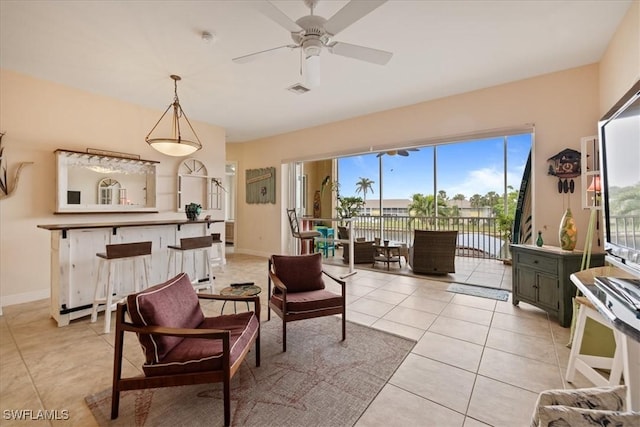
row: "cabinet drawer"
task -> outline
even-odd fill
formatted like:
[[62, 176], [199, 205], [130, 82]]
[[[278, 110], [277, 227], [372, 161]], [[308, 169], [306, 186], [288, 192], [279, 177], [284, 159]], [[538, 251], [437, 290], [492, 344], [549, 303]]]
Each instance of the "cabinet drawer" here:
[[525, 266], [536, 269], [536, 270], [552, 274], [557, 274], [558, 270], [558, 259], [548, 257], [541, 255], [530, 253], [516, 253], [516, 263]]

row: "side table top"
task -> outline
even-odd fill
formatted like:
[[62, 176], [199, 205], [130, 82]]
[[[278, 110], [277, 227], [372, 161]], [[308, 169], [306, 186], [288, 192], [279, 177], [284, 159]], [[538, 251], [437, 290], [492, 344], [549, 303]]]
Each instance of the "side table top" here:
[[260, 294], [262, 289], [258, 286], [254, 285], [244, 285], [240, 286], [230, 286], [223, 288], [220, 292], [221, 295], [226, 295], [226, 296], [230, 295], [237, 296], [254, 296]]

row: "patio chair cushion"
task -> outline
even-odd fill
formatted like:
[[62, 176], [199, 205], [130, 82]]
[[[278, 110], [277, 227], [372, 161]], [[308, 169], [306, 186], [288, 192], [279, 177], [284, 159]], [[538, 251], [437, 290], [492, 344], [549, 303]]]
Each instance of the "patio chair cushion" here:
[[295, 256], [273, 255], [272, 257], [274, 272], [286, 287], [288, 293], [302, 292], [320, 290], [324, 289], [325, 285], [322, 276], [322, 253], [315, 253], [309, 255]]
[[550, 406], [544, 406], [539, 408], [539, 427], [568, 426], [583, 427], [593, 426], [635, 427], [640, 426], [640, 412], [624, 412], [605, 410], [597, 410], [580, 408], [576, 408], [560, 405], [554, 405]]
[[545, 390], [539, 394], [534, 410], [531, 421], [531, 427], [537, 427], [539, 424], [539, 408], [545, 406], [550, 406], [555, 405], [596, 410], [625, 411], [626, 385], [616, 386], [596, 387], [576, 389], [565, 389]]
[[[167, 281], [127, 297], [127, 307], [133, 323], [141, 325], [152, 326], [161, 325], [165, 327], [182, 328], [198, 328], [205, 318], [200, 306], [197, 295], [187, 274], [182, 273]], [[141, 335], [139, 339], [145, 353], [146, 363], [157, 363], [165, 358], [168, 353], [183, 341], [182, 337], [147, 335]]]
[[[342, 297], [326, 290], [315, 290], [317, 291], [290, 293], [287, 293], [287, 310], [289, 314], [300, 313], [309, 313], [330, 308], [338, 308], [342, 307]], [[271, 296], [271, 302], [284, 312], [283, 307], [282, 293]]]
[[[183, 373], [221, 370], [223, 361], [223, 350], [222, 339], [213, 339], [185, 338], [179, 343], [158, 362], [143, 365], [143, 372], [148, 376], [170, 375]], [[230, 331], [230, 365], [234, 364], [242, 354], [243, 350], [247, 347], [258, 331], [259, 323], [253, 312], [242, 312], [243, 313], [206, 318], [196, 329], [214, 329]]]

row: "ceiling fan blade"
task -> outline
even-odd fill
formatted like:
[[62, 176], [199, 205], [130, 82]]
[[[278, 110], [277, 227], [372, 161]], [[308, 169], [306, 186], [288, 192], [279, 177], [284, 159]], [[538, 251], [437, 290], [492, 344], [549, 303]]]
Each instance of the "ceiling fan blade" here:
[[274, 53], [278, 50], [284, 48], [288, 48], [292, 49], [300, 47], [299, 46], [291, 44], [289, 45], [285, 45], [253, 53], [238, 57], [232, 59], [233, 62], [241, 64], [253, 61], [261, 57], [267, 56]]
[[334, 36], [378, 7], [388, 0], [369, 0], [365, 1], [359, 0], [353, 0], [348, 3], [328, 20], [325, 24], [324, 27], [327, 32]]
[[398, 155], [406, 157], [410, 155], [409, 154], [407, 150], [398, 150]]
[[393, 53], [385, 51], [352, 44], [340, 42], [336, 42], [328, 46], [329, 51], [334, 54], [353, 58], [376, 64], [383, 65], [387, 64], [393, 55]]
[[290, 32], [299, 32], [303, 30], [297, 23], [290, 18], [283, 12], [275, 6], [270, 2], [266, 0], [262, 1], [254, 2], [254, 7], [259, 11], [272, 20], [286, 29]]

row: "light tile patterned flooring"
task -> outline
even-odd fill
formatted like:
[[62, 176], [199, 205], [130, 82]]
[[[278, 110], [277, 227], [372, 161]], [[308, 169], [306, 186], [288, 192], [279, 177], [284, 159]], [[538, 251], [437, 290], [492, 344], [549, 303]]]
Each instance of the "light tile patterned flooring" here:
[[[447, 282], [358, 269], [357, 274], [348, 279], [347, 316], [349, 320], [416, 340], [417, 344], [357, 423], [357, 427], [380, 426], [527, 426], [538, 393], [545, 389], [575, 386], [565, 382], [564, 377], [569, 350], [566, 346], [570, 330], [561, 327], [541, 310], [523, 303], [517, 308], [510, 303], [446, 292]], [[4, 314], [0, 319], [0, 410], [30, 409], [69, 410], [70, 421], [39, 421], [37, 425], [63, 425], [91, 426], [95, 421], [84, 401], [85, 396], [109, 388], [111, 383], [114, 334], [102, 334], [102, 315], [97, 324], [90, 324], [87, 318], [74, 321], [68, 327], [58, 328], [48, 314], [48, 300], [3, 307]], [[262, 287], [263, 316], [266, 320], [266, 259], [242, 254], [232, 254], [224, 272], [217, 272], [216, 289], [220, 289], [233, 281], [253, 281]], [[497, 280], [507, 280], [501, 285], [510, 289], [510, 269], [495, 261], [461, 260], [457, 269], [469, 279], [474, 277], [493, 278], [493, 282], [484, 284], [499, 287]], [[129, 346], [133, 351], [126, 354], [125, 374], [136, 373], [142, 362], [142, 353]], [[348, 272], [345, 266], [325, 265], [328, 271], [340, 275]], [[29, 425], [24, 421], [10, 421], [1, 416], [0, 425]], [[578, 373], [575, 387], [589, 386], [587, 380]], [[206, 311], [220, 312], [216, 301]], [[229, 303], [226, 310], [233, 310]]]

